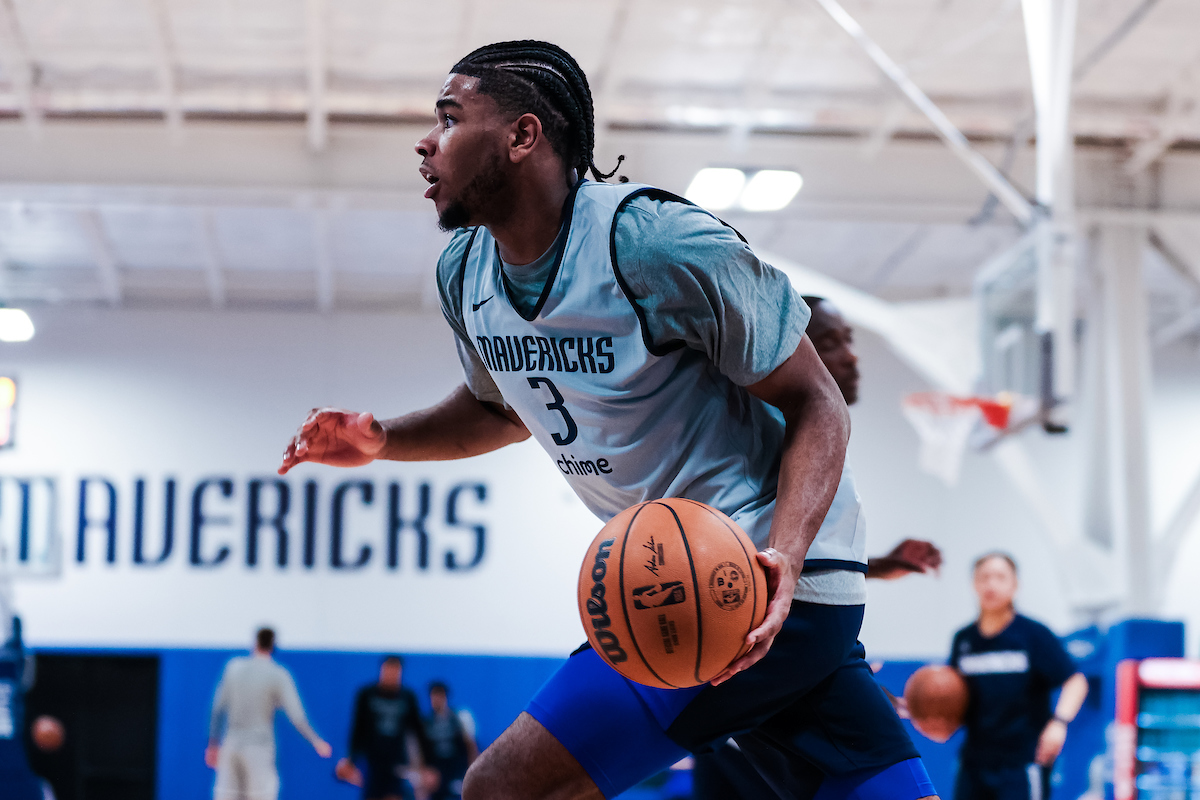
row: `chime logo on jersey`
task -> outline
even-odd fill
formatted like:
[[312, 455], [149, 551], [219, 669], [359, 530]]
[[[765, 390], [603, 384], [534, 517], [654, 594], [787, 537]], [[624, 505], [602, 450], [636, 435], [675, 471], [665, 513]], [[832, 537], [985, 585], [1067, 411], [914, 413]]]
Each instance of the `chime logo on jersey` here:
[[510, 372], [529, 371], [556, 372], [611, 373], [615, 366], [612, 337], [569, 337], [561, 338], [526, 335], [522, 336], [476, 336], [478, 353], [492, 372]]

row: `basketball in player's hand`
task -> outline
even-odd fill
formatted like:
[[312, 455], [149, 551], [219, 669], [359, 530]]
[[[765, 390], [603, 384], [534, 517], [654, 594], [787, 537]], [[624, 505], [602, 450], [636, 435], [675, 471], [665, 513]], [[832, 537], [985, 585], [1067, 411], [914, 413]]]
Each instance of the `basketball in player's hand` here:
[[31, 728], [31, 735], [34, 745], [40, 750], [47, 753], [51, 753], [60, 749], [65, 741], [65, 728], [57, 718], [43, 714], [35, 719]]
[[756, 560], [756, 547], [732, 519], [705, 504], [676, 497], [638, 504], [615, 516], [599, 533], [586, 554], [579, 578], [578, 597], [580, 615], [590, 644], [603, 659], [626, 678], [652, 687], [679, 688], [703, 684], [715, 677], [746, 651], [746, 635], [761, 624], [766, 616], [767, 594], [766, 574]]
[[945, 742], [962, 726], [966, 712], [969, 698], [967, 684], [958, 671], [949, 666], [927, 665], [917, 670], [906, 682], [904, 696], [912, 724], [925, 736], [937, 742]]

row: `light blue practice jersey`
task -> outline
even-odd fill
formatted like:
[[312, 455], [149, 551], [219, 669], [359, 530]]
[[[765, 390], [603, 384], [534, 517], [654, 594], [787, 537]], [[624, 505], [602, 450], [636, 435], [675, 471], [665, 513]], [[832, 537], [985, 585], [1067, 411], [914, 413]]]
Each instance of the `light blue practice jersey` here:
[[[775, 499], [784, 430], [782, 414], [722, 374], [705, 354], [678, 344], [656, 345], [648, 334], [646, 320], [612, 258], [615, 220], [621, 208], [636, 196], [674, 197], [650, 187], [583, 182], [568, 207], [565, 236], [560, 236], [555, 265], [534, 308], [523, 308], [509, 296], [496, 243], [484, 227], [473, 230], [461, 264], [461, 306], [465, 333], [504, 399], [548, 453], [580, 499], [605, 521], [629, 506], [650, 499], [678, 496], [709, 503], [735, 519], [761, 548], [767, 541]], [[865, 570], [865, 526], [859, 501], [847, 469], [823, 525], [808, 552], [805, 570]]]

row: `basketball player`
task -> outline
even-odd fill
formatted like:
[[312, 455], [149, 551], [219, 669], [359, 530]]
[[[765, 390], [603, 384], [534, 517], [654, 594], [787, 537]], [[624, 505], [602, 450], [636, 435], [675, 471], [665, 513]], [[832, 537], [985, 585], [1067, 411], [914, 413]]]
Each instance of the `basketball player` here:
[[25, 694], [30, 687], [32, 672], [22, 639], [20, 619], [10, 612], [5, 605], [0, 604], [0, 796], [8, 800], [41, 800], [44, 796], [43, 782], [31, 770], [27, 758], [24, 739], [25, 721]]
[[555, 45], [525, 41], [485, 46], [455, 64], [436, 101], [437, 124], [416, 146], [442, 228], [457, 231], [438, 262], [438, 281], [445, 316], [456, 333], [467, 382], [435, 407], [379, 423], [372, 415], [323, 408], [310, 414], [285, 451], [281, 473], [304, 460], [354, 467], [378, 459], [429, 460], [469, 457], [535, 436], [584, 503], [606, 521], [634, 503], [674, 495], [705, 502], [733, 517], [758, 545], [771, 596], [765, 622], [747, 636], [748, 652], [707, 686], [662, 691], [626, 681], [589, 648], [582, 648], [546, 683], [515, 722], [474, 762], [464, 782], [464, 800], [523, 800], [612, 797], [686, 755], [732, 735], [759, 742], [772, 757], [759, 762], [773, 784], [788, 792], [791, 767], [812, 762], [824, 772], [823, 796], [917, 800], [935, 792], [893, 708], [872, 678], [857, 639], [865, 597], [865, 523], [844, 457], [849, 428], [846, 405], [804, 332], [810, 312], [782, 274], [760, 261], [734, 231], [704, 211], [654, 187], [606, 184], [593, 162], [593, 112], [587, 81], [575, 60]]
[[[1009, 555], [997, 552], [984, 555], [973, 564], [973, 579], [981, 610], [976, 621], [955, 633], [949, 661], [966, 679], [970, 696], [965, 722], [966, 738], [961, 750], [954, 800], [1049, 800], [1051, 768], [1065, 741], [1067, 729], [1087, 697], [1088, 684], [1057, 637], [1046, 626], [1015, 612], [1013, 600], [1018, 587], [1016, 563]], [[1051, 692], [1062, 687], [1057, 703], [1051, 711]]]
[[448, 700], [448, 687], [444, 682], [436, 681], [428, 686], [431, 713], [424, 721], [425, 729], [431, 750], [431, 764], [440, 774], [439, 786], [430, 800], [457, 800], [461, 796], [462, 782], [468, 768], [478, 756], [479, 752], [474, 732], [474, 721], [470, 714], [450, 707]]
[[[299, 733], [310, 742], [319, 756], [329, 758], [331, 746], [319, 737], [309, 724], [290, 673], [272, 658], [276, 636], [271, 628], [261, 628], [256, 635], [256, 645], [251, 655], [234, 658], [226, 665], [213, 701], [209, 744], [205, 753], [206, 764], [217, 771], [213, 800], [276, 800], [279, 790], [279, 778], [275, 762], [274, 718], [277, 709], [281, 708]], [[220, 737], [222, 718], [226, 721], [224, 740]]]
[[[696, 754], [693, 768], [693, 800], [757, 800], [774, 797], [774, 792], [749, 762], [736, 743], [729, 741], [707, 753]], [[853, 345], [853, 330], [838, 309], [828, 300], [815, 296], [802, 296], [812, 313], [806, 331], [819, 357], [834, 379], [847, 405], [853, 405], [858, 398], [860, 376], [857, 357]], [[867, 579], [893, 580], [914, 573], [936, 572], [943, 560], [937, 546], [927, 541], [906, 539], [885, 556], [873, 557], [868, 560]], [[815, 793], [821, 782], [821, 774], [814, 769], [811, 779], [811, 790]], [[894, 705], [903, 701], [888, 694]]]
[[[356, 695], [347, 757], [340, 759], [336, 767], [336, 776], [350, 783], [363, 786], [363, 800], [410, 800], [414, 793], [403, 777], [404, 770], [410, 766], [418, 770], [425, 764], [425, 755], [429, 750], [421, 720], [416, 695], [402, 684], [403, 660], [399, 655], [388, 655], [382, 662], [378, 681], [362, 688]], [[364, 761], [366, 766], [365, 777], [356, 765], [355, 761]]]

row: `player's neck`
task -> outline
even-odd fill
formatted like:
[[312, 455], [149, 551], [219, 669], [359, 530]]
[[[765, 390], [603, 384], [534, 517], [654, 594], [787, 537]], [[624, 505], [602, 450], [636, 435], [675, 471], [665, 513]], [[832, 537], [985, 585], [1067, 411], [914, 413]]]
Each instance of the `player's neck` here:
[[1003, 609], [991, 610], [981, 610], [977, 623], [980, 634], [987, 638], [993, 637], [1001, 632], [1010, 625], [1015, 617], [1015, 610], [1011, 605]]
[[524, 265], [533, 262], [545, 253], [555, 241], [561, 228], [565, 203], [572, 188], [564, 177], [534, 173], [526, 175], [517, 175], [510, 196], [506, 211], [501, 219], [485, 225], [497, 242], [501, 257], [507, 264]]

